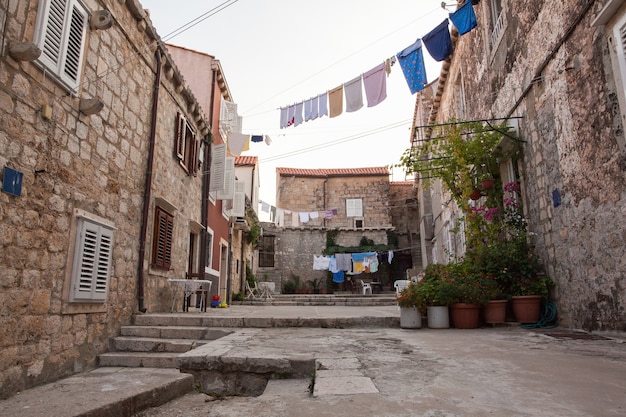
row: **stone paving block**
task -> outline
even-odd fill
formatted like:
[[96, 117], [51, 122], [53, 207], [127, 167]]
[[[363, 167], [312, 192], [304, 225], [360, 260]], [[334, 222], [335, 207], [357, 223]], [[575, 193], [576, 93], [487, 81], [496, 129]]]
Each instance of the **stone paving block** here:
[[342, 358], [321, 358], [317, 359], [316, 364], [316, 369], [321, 370], [326, 370], [349, 369], [357, 369], [361, 368], [361, 364], [356, 357], [346, 357]]
[[313, 396], [316, 397], [359, 394], [376, 394], [379, 392], [371, 379], [363, 376], [328, 376], [330, 377], [316, 378]]

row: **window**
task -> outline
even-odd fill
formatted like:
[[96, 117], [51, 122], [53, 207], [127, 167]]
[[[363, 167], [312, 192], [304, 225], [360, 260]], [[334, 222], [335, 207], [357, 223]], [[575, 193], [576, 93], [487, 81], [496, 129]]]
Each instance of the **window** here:
[[36, 62], [50, 73], [73, 92], [77, 91], [79, 85], [88, 24], [88, 12], [82, 4], [76, 0], [41, 0], [39, 6], [36, 36], [36, 43], [43, 52]]
[[262, 236], [259, 241], [259, 267], [274, 267], [275, 240], [275, 236]]
[[72, 283], [70, 295], [70, 301], [91, 302], [106, 302], [113, 246], [113, 228], [106, 226], [81, 216], [78, 220], [75, 251], [72, 273]]
[[362, 199], [346, 199], [346, 216], [349, 217], [363, 217], [363, 212]]
[[363, 219], [361, 218], [355, 218], [354, 221], [354, 228], [358, 229], [362, 229], [364, 227], [363, 223]]
[[506, 26], [506, 22], [502, 6], [502, 0], [490, 0], [490, 6], [492, 23], [493, 31], [492, 29], [491, 40], [492, 48], [495, 49], [501, 38], [504, 31], [504, 27]]
[[189, 175], [196, 175], [199, 167], [199, 161], [198, 157], [199, 153], [199, 143], [196, 139], [195, 133], [185, 116], [178, 112], [177, 119], [177, 124], [175, 142], [175, 155], [182, 167], [186, 170]]
[[626, 12], [618, 19], [613, 29], [613, 33], [614, 37], [618, 63], [620, 70], [621, 79], [621, 83], [625, 96], [626, 94], [626, 26]]
[[167, 212], [162, 207], [157, 206], [155, 212], [155, 221], [153, 239], [152, 264], [153, 266], [164, 269], [169, 269], [171, 265], [171, 261], [173, 238], [173, 216]]

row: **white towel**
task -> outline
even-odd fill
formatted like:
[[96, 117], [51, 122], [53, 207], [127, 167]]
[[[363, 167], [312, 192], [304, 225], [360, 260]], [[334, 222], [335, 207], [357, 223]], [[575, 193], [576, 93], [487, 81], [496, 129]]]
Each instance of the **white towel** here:
[[346, 112], [353, 112], [361, 109], [363, 105], [362, 88], [361, 75], [349, 81], [344, 84], [344, 91], [346, 102]]
[[315, 120], [319, 115], [319, 96], [317, 96], [311, 99], [311, 120]]
[[325, 115], [328, 116], [328, 93], [326, 92], [327, 93], [323, 93], [318, 96], [319, 98], [319, 108], [318, 117], [321, 117]]
[[386, 81], [385, 64], [384, 62], [363, 74], [363, 80], [368, 106], [371, 107], [375, 106], [387, 98], [386, 87]]

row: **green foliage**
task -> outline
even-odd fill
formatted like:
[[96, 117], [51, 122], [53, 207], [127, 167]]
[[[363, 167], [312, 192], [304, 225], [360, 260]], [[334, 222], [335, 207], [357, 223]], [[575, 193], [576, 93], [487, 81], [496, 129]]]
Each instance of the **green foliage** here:
[[291, 273], [290, 279], [286, 281], [283, 285], [283, 293], [288, 294], [294, 294], [299, 290], [303, 288], [303, 287], [300, 276], [294, 275], [296, 274]]
[[244, 301], [244, 294], [241, 292], [236, 292], [238, 293], [234, 293], [232, 297], [233, 301]]
[[326, 247], [333, 247], [337, 246], [336, 239], [339, 233], [339, 229], [331, 229], [333, 230], [328, 230], [326, 234]]
[[399, 240], [397, 233], [393, 231], [388, 230], [386, 233], [387, 237], [387, 244], [392, 248], [398, 248], [398, 244]]
[[254, 274], [250, 265], [249, 261], [246, 261], [246, 280], [248, 284], [252, 287], [254, 287], [257, 282], [257, 280]]
[[261, 235], [261, 228], [256, 214], [253, 209], [248, 209], [246, 215], [246, 219], [250, 227], [250, 231], [246, 234], [246, 242], [256, 248], [259, 239]]

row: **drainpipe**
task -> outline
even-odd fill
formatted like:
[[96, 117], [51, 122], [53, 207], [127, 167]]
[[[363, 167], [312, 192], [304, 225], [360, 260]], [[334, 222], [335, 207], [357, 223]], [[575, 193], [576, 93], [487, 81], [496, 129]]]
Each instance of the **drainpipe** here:
[[144, 304], [144, 267], [146, 239], [149, 208], [151, 197], [152, 174], [155, 144], [158, 102], [161, 74], [161, 51], [157, 48], [155, 52], [156, 64], [156, 70], [155, 79], [153, 87], [153, 100], [151, 114], [151, 123], [149, 141], [149, 147], [145, 185], [144, 192], [142, 220], [140, 234], [140, 241], [138, 265], [137, 286], [137, 290], [138, 310], [144, 314], [147, 310]]

